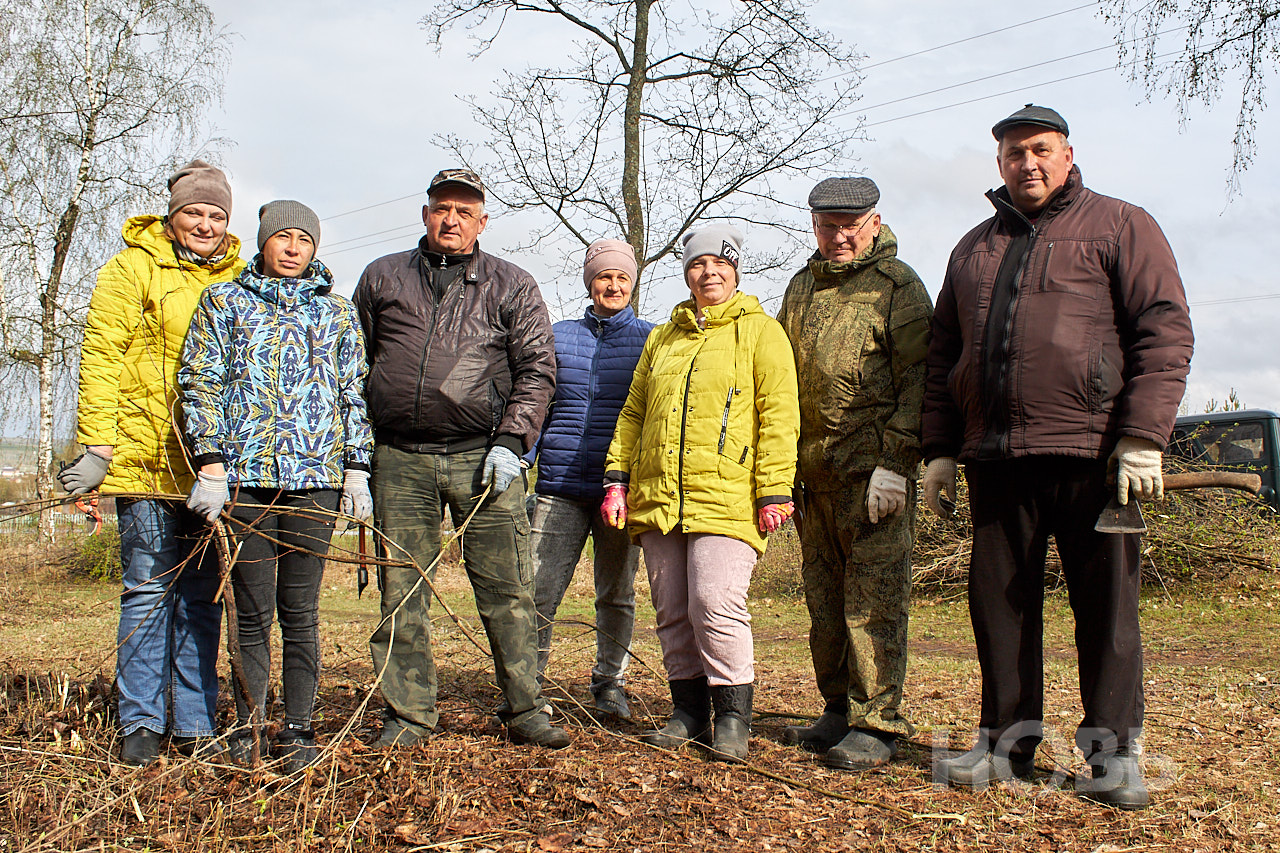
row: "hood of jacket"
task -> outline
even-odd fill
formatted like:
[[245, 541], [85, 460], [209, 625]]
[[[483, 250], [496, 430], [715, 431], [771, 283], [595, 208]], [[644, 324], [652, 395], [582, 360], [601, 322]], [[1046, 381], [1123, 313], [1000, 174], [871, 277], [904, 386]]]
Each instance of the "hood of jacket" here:
[[241, 263], [239, 255], [241, 247], [240, 239], [228, 231], [225, 255], [218, 261], [202, 267], [192, 263], [178, 259], [171, 241], [164, 235], [164, 219], [154, 215], [140, 215], [128, 219], [122, 229], [122, 237], [127, 245], [141, 249], [149, 254], [159, 267], [174, 269], [206, 269], [210, 274], [216, 275]]
[[843, 262], [825, 261], [817, 251], [809, 260], [808, 267], [815, 280], [815, 288], [820, 290], [829, 287], [837, 286], [845, 282], [851, 274], [888, 260], [896, 259], [898, 243], [896, 236], [886, 223], [881, 222], [880, 232], [866, 251], [851, 261]]
[[[708, 329], [729, 324], [742, 317], [752, 314], [766, 314], [757, 298], [737, 290], [731, 298], [722, 303], [706, 307], [702, 312], [705, 319], [705, 328]], [[679, 303], [673, 310], [669, 319], [680, 328], [690, 331], [700, 330], [695, 303], [692, 298]]]
[[333, 289], [333, 275], [321, 261], [313, 259], [306, 268], [304, 276], [279, 278], [266, 275], [262, 272], [263, 258], [260, 252], [235, 280], [242, 287], [260, 296], [264, 301], [288, 307], [308, 302], [316, 295], [326, 295]]

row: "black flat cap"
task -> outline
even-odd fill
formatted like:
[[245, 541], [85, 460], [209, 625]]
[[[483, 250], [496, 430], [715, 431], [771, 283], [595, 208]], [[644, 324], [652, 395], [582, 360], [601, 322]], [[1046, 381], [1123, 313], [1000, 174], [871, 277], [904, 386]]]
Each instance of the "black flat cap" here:
[[1067, 123], [1058, 112], [1050, 108], [1027, 103], [1023, 108], [995, 124], [992, 128], [992, 134], [998, 142], [1008, 128], [1019, 125], [1033, 125], [1043, 127], [1060, 132], [1065, 136], [1069, 136], [1069, 129]]
[[473, 171], [461, 168], [442, 170], [434, 176], [429, 185], [427, 192], [429, 196], [435, 191], [443, 186], [452, 185], [463, 186], [479, 194], [481, 201], [485, 200], [485, 188], [479, 176]]
[[832, 177], [819, 182], [808, 195], [808, 203], [813, 212], [861, 213], [875, 206], [881, 195], [875, 183], [868, 177]]

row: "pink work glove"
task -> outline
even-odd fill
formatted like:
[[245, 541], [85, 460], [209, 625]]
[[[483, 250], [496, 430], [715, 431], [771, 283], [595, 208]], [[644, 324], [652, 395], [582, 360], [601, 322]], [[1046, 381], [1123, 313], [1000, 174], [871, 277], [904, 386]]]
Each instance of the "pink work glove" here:
[[605, 496], [600, 509], [602, 518], [606, 524], [618, 529], [624, 528], [627, 520], [627, 486], [620, 484], [614, 484], [607, 487], [605, 491]]
[[760, 508], [758, 512], [758, 527], [761, 532], [772, 533], [779, 529], [792, 515], [795, 509], [794, 502], [789, 501], [781, 504], [770, 504]]

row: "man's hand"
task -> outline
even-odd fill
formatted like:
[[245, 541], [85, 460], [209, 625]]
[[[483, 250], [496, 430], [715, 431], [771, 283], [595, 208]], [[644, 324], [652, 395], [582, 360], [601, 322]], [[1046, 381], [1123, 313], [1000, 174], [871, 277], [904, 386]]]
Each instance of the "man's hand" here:
[[521, 467], [519, 457], [505, 446], [495, 445], [488, 452], [484, 460], [481, 484], [485, 486], [492, 485], [495, 496], [504, 492], [520, 474]]
[[602, 518], [606, 524], [617, 529], [624, 529], [627, 519], [627, 489], [625, 485], [615, 483], [606, 487], [605, 496], [600, 509]]
[[1162, 452], [1155, 443], [1147, 439], [1127, 436], [1121, 438], [1108, 460], [1108, 469], [1114, 471], [1117, 499], [1121, 505], [1126, 505], [1131, 497], [1140, 500], [1158, 500], [1163, 498]]
[[342, 514], [350, 517], [360, 523], [367, 523], [371, 521], [373, 516], [373, 506], [371, 494], [368, 486], [369, 472], [358, 469], [345, 469], [340, 508]]
[[870, 478], [867, 491], [867, 505], [870, 522], [875, 525], [882, 518], [886, 519], [905, 509], [907, 501], [907, 482], [904, 476], [877, 465]]
[[945, 520], [950, 520], [953, 516], [957, 490], [957, 461], [950, 457], [938, 457], [927, 463], [923, 479], [923, 489], [926, 503], [937, 516]]
[[57, 477], [64, 490], [73, 495], [85, 494], [100, 487], [107, 474], [110, 462], [110, 447], [107, 447], [108, 455], [102, 455], [93, 448], [89, 448], [59, 472]]
[[794, 502], [789, 501], [779, 504], [769, 504], [758, 509], [758, 529], [764, 533], [771, 533], [776, 531], [791, 517], [795, 510]]
[[197, 475], [197, 480], [186, 502], [187, 507], [198, 515], [204, 517], [209, 524], [214, 524], [229, 500], [228, 477], [225, 473], [218, 475], [201, 470]]

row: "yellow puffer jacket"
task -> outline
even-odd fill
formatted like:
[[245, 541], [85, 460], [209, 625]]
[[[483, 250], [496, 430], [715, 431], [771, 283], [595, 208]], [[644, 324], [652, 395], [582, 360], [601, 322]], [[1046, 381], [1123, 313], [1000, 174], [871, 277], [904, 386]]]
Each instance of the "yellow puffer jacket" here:
[[723, 304], [706, 308], [705, 331], [697, 325], [692, 301], [683, 302], [673, 310], [670, 322], [655, 329], [646, 342], [611, 444], [606, 465], [606, 482], [628, 482], [628, 528], [633, 538], [651, 530], [719, 534], [742, 540], [763, 554], [767, 539], [757, 528], [757, 507], [791, 499], [795, 475], [799, 422], [796, 371], [791, 346], [780, 324], [765, 314], [756, 298], [739, 292]]
[[99, 272], [86, 323], [80, 369], [77, 440], [86, 445], [112, 445], [114, 450], [103, 493], [151, 492], [182, 494], [189, 490], [193, 481], [175, 418], [178, 390], [176, 378], [182, 346], [201, 294], [210, 283], [233, 280], [246, 263], [239, 258], [240, 240], [230, 235], [225, 258], [204, 268], [177, 258], [172, 244], [163, 234], [163, 221], [155, 216], [131, 217], [121, 232], [128, 247], [108, 261]]

